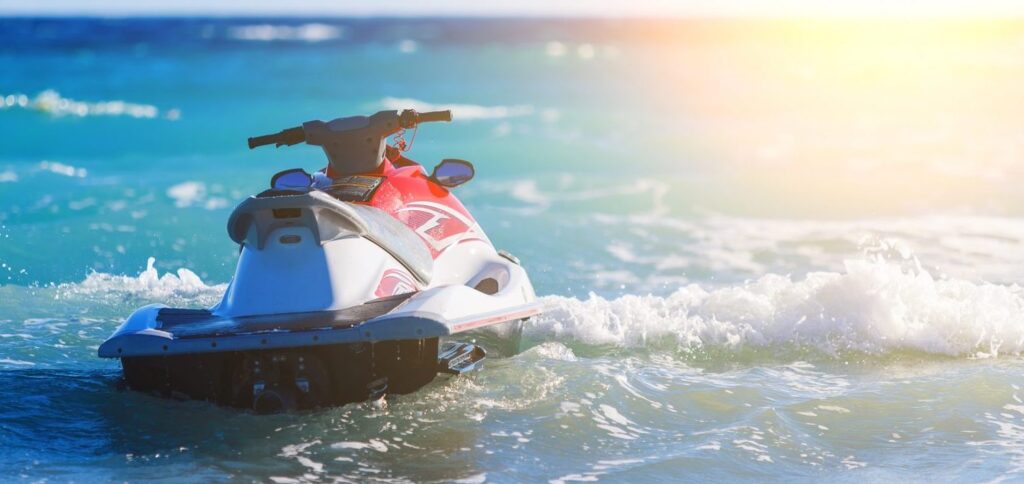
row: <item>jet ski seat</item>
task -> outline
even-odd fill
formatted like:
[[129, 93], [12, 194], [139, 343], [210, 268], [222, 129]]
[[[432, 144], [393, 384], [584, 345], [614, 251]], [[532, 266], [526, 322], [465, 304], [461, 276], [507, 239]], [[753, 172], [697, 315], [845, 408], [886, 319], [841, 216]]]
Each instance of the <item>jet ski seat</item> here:
[[385, 212], [374, 207], [344, 202], [318, 190], [302, 191], [269, 190], [240, 203], [228, 219], [228, 231], [232, 241], [262, 250], [269, 236], [276, 228], [306, 225], [321, 244], [334, 240], [355, 235], [368, 239], [396, 258], [423, 285], [429, 284], [432, 275], [433, 259], [423, 241], [408, 227]]

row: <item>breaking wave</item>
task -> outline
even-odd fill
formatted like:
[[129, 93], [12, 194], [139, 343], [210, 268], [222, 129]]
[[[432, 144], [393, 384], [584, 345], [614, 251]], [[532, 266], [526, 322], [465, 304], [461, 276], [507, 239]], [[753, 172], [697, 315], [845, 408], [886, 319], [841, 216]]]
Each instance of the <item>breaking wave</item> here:
[[208, 210], [214, 210], [228, 207], [230, 203], [228, 199], [220, 196], [209, 196], [215, 191], [208, 188], [205, 183], [197, 181], [187, 181], [172, 186], [167, 189], [166, 194], [169, 198], [173, 199], [176, 207], [181, 208], [189, 207], [194, 205], [203, 207]]
[[[9, 109], [26, 109], [45, 113], [55, 117], [70, 116], [84, 117], [89, 116], [126, 116], [136, 118], [156, 118], [162, 115], [160, 109], [153, 105], [126, 102], [121, 100], [115, 100], [91, 102], [77, 100], [61, 96], [59, 92], [48, 89], [32, 97], [22, 93], [0, 94], [0, 110]], [[176, 109], [170, 109], [163, 113], [163, 117], [170, 120], [176, 120], [180, 118], [180, 111]]]
[[202, 308], [214, 305], [226, 289], [224, 284], [207, 285], [192, 271], [182, 268], [172, 273], [160, 274], [155, 267], [155, 259], [150, 257], [145, 270], [134, 276], [93, 273], [80, 282], [41, 286], [0, 285], [0, 336], [4, 351], [0, 355], [0, 369], [23, 368], [102, 368], [105, 363], [95, 358], [96, 347], [137, 308], [147, 304], [162, 303], [175, 307]]
[[526, 105], [504, 106], [486, 106], [470, 104], [435, 104], [411, 98], [386, 97], [380, 101], [380, 105], [385, 109], [399, 110], [406, 109], [413, 109], [422, 112], [444, 110], [451, 110], [454, 118], [461, 120], [501, 119], [512, 117], [525, 116], [533, 114], [535, 110], [532, 106]]
[[1024, 354], [1024, 288], [1017, 285], [1003, 285], [937, 278], [922, 269], [910, 269], [882, 260], [846, 261], [844, 272], [817, 272], [800, 279], [771, 274], [743, 284], [710, 289], [695, 284], [684, 287], [666, 297], [628, 295], [611, 300], [592, 295], [585, 300], [553, 296], [543, 298], [548, 308], [527, 331], [531, 339], [568, 341], [594, 345], [636, 347], [673, 345], [684, 352], [735, 355], [751, 350], [776, 350], [789, 352], [793, 347], [839, 357], [852, 353], [879, 355], [896, 352], [920, 352], [947, 356], [980, 358]]
[[237, 40], [270, 42], [275, 41], [297, 41], [313, 43], [337, 39], [343, 36], [345, 28], [319, 23], [308, 23], [300, 25], [286, 25], [258, 24], [233, 27], [229, 29], [229, 36]]
[[[601, 348], [668, 350], [729, 360], [741, 359], [752, 351], [783, 359], [802, 358], [809, 351], [828, 357], [841, 358], [851, 354], [882, 355], [907, 352], [954, 357], [984, 358], [1024, 354], [1024, 288], [1018, 285], [1003, 285], [932, 276], [928, 271], [880, 259], [848, 260], [842, 272], [815, 272], [801, 278], [772, 274], [741, 284], [714, 288], [694, 284], [682, 287], [666, 297], [629, 295], [610, 300], [593, 294], [587, 299], [545, 296], [546, 311], [526, 327], [526, 338], [534, 343], [555, 342]], [[190, 307], [210, 306], [219, 300], [227, 284], [207, 284], [188, 268], [161, 275], [154, 267], [155, 259], [149, 258], [146, 269], [136, 277], [95, 272], [79, 283], [58, 285], [56, 298], [103, 303], [118, 301], [117, 307], [154, 302]]]
[[84, 168], [76, 167], [58, 162], [43, 160], [38, 165], [39, 169], [53, 173], [69, 177], [85, 178], [89, 172]]
[[226, 289], [226, 284], [205, 284], [198, 275], [186, 268], [179, 268], [173, 273], [160, 274], [155, 267], [155, 257], [148, 257], [146, 269], [137, 276], [116, 275], [94, 272], [78, 283], [61, 284], [57, 286], [56, 299], [93, 300], [102, 303], [114, 300], [128, 304], [142, 304], [154, 302], [162, 302], [172, 305], [195, 307], [211, 306], [218, 301]]
[[528, 210], [543, 211], [556, 204], [587, 202], [618, 197], [636, 197], [646, 195], [651, 197], [652, 206], [647, 215], [660, 216], [669, 211], [664, 199], [669, 191], [669, 185], [661, 181], [648, 178], [640, 178], [619, 182], [613, 187], [588, 187], [574, 186], [575, 181], [570, 174], [557, 178], [555, 189], [542, 189], [535, 179], [519, 179], [504, 181], [483, 181], [478, 189], [489, 194], [504, 194]]

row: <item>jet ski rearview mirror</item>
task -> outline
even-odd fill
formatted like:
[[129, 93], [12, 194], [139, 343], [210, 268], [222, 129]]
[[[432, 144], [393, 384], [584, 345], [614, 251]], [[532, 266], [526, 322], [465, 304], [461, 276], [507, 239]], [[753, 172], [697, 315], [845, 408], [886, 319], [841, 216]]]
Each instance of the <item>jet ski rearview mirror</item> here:
[[311, 175], [307, 173], [302, 169], [298, 168], [281, 171], [274, 175], [271, 180], [271, 186], [273, 189], [284, 190], [305, 189], [310, 187], [313, 180]]
[[472, 164], [466, 160], [456, 159], [445, 159], [435, 167], [430, 178], [437, 183], [443, 186], [450, 188], [458, 186], [467, 182], [473, 178], [475, 174], [475, 170]]

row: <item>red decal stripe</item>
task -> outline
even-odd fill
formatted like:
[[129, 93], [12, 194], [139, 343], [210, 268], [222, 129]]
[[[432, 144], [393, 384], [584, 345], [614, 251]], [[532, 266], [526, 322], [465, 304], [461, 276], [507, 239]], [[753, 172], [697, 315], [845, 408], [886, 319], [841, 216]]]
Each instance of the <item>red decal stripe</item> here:
[[494, 323], [523, 318], [535, 315], [541, 312], [541, 308], [531, 308], [522, 311], [494, 316], [478, 320], [460, 323], [452, 327], [453, 332], [459, 332], [483, 326]]

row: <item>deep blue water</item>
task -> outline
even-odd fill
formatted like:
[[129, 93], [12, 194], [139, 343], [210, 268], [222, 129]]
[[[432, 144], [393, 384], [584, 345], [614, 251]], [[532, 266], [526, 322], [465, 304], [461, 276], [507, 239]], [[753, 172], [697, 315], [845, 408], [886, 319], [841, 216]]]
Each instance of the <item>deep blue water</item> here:
[[[1024, 452], [1021, 353], [1024, 348], [1024, 231], [1019, 107], [1024, 62], [1013, 42], [1024, 30], [1005, 22], [989, 37], [949, 45], [946, 34], [895, 34], [874, 25], [839, 25], [835, 37], [768, 22], [526, 19], [15, 19], [0, 19], [0, 452], [0, 476], [15, 480], [247, 479], [282, 482], [351, 479], [506, 481], [575, 479], [642, 480], [971, 480], [1018, 479]], [[320, 169], [324, 156], [312, 146], [248, 151], [244, 139], [311, 120], [405, 108], [453, 108], [454, 123], [421, 127], [410, 155], [428, 167], [446, 156], [474, 161], [478, 177], [457, 192], [495, 243], [521, 257], [549, 310], [528, 327], [521, 355], [492, 362], [475, 376], [438, 382], [383, 409], [357, 406], [265, 418], [193, 402], [170, 401], [116, 390], [119, 365], [95, 357], [96, 348], [133, 308], [153, 301], [194, 308], [216, 303], [232, 273], [238, 250], [225, 235], [230, 209], [284, 168]]]

